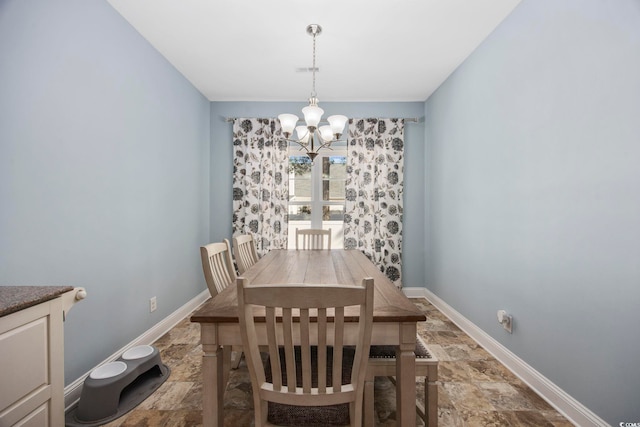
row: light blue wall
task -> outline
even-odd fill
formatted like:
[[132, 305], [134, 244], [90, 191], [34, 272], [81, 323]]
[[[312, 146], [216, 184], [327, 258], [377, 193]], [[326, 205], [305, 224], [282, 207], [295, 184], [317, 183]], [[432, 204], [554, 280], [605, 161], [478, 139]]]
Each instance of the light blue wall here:
[[[211, 186], [212, 190], [211, 209], [211, 232], [212, 242], [231, 237], [232, 204], [232, 124], [224, 121], [224, 117], [276, 117], [281, 113], [288, 112], [301, 116], [301, 110], [306, 104], [303, 99], [301, 103], [287, 102], [213, 102], [211, 106], [211, 132], [212, 136], [211, 159]], [[403, 258], [403, 285], [424, 287], [424, 205], [423, 201], [424, 181], [424, 166], [422, 162], [424, 155], [424, 122], [405, 124], [405, 164]], [[349, 117], [422, 117], [424, 113], [424, 104], [419, 102], [393, 103], [342, 103], [320, 102], [326, 117], [332, 114], [343, 114]]]
[[[73, 381], [205, 289], [198, 247], [209, 238], [209, 102], [197, 91], [105, 1], [85, 0], [0, 0], [0, 282], [4, 285], [69, 285], [86, 287], [89, 297], [74, 308], [65, 322], [65, 357], [66, 383]], [[158, 296], [158, 311], [149, 314], [149, 297]]]
[[[426, 102], [426, 128], [429, 198], [427, 287], [445, 301], [579, 401], [613, 425], [640, 421], [640, 371], [638, 367], [640, 314], [640, 4], [637, 0], [524, 0], [508, 18]], [[497, 309], [505, 309], [515, 316], [513, 336], [502, 330], [496, 319]]]

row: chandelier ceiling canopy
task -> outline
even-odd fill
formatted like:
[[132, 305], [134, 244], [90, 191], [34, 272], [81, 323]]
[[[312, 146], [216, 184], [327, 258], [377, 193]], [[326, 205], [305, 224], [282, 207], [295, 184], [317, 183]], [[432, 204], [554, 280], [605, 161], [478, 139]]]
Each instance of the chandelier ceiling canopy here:
[[[329, 124], [320, 126], [324, 110], [318, 106], [318, 100], [315, 88], [316, 58], [316, 37], [321, 34], [322, 30], [321, 26], [316, 24], [312, 24], [306, 27], [306, 32], [313, 37], [312, 91], [309, 100], [309, 105], [303, 108], [302, 112], [304, 116], [305, 125], [297, 126], [299, 119], [296, 115], [287, 113], [278, 115], [283, 134], [286, 140], [298, 144], [306, 153], [312, 162], [318, 154], [318, 151], [323, 148], [330, 148], [332, 143], [339, 141], [342, 134], [348, 118], [343, 115], [333, 115], [326, 118]], [[297, 138], [292, 139], [294, 128], [296, 132]]]

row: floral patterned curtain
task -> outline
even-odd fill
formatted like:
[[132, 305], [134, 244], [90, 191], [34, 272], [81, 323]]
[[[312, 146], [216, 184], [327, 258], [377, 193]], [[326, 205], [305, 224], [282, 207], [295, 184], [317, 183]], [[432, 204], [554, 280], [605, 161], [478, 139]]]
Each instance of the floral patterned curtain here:
[[344, 249], [358, 249], [364, 252], [397, 287], [401, 287], [402, 216], [403, 210], [403, 173], [404, 119], [350, 119], [347, 146], [348, 151], [344, 229]]
[[287, 249], [288, 211], [288, 143], [280, 137], [280, 123], [275, 119], [237, 118], [233, 123], [234, 166], [233, 175], [233, 235], [252, 234], [256, 242], [258, 255], [264, 255], [272, 249]]

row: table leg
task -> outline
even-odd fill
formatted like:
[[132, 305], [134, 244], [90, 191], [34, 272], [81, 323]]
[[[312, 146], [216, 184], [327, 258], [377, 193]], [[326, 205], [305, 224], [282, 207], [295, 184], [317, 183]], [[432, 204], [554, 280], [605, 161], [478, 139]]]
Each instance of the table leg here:
[[226, 384], [227, 386], [230, 373], [232, 363], [231, 359], [232, 353], [231, 346], [227, 345], [222, 347], [223, 353], [222, 351], [223, 359], [223, 377], [222, 381], [223, 387], [223, 395], [226, 388]]
[[202, 370], [203, 376], [203, 427], [222, 427], [224, 423], [223, 398], [226, 385], [225, 382], [223, 348], [216, 343], [214, 325], [202, 323], [201, 326], [201, 336], [203, 352]]
[[396, 405], [398, 426], [416, 426], [416, 420], [415, 352], [414, 352], [416, 340], [416, 323], [402, 323], [400, 326], [400, 341], [399, 346], [396, 351], [396, 394], [397, 400]]

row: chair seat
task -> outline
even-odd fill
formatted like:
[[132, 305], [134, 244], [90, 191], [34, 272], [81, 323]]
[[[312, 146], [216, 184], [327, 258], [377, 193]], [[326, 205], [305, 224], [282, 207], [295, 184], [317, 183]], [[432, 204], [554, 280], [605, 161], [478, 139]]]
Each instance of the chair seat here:
[[[369, 358], [388, 358], [395, 359], [396, 355], [396, 347], [389, 345], [371, 345], [369, 354]], [[414, 351], [416, 358], [425, 359], [433, 359], [427, 348], [425, 343], [420, 339], [416, 338], [416, 346]]]
[[[428, 427], [436, 427], [438, 422], [437, 401], [438, 360], [433, 356], [424, 342], [420, 337], [416, 335], [416, 346], [414, 351], [416, 356], [416, 376], [425, 376], [425, 403], [416, 402], [416, 409], [418, 413]], [[364, 412], [365, 425], [372, 425], [374, 418], [374, 407], [373, 384], [375, 376], [387, 376], [395, 385], [394, 377], [396, 373], [396, 346], [372, 345], [370, 349], [369, 358], [365, 383]]]
[[[329, 426], [340, 426], [349, 425], [349, 404], [344, 404], [321, 406], [297, 406], [268, 402], [268, 414], [267, 418], [270, 423], [280, 426], [308, 426], [312, 427]], [[344, 347], [343, 356], [342, 384], [348, 384], [351, 379], [351, 368], [355, 354], [355, 347]], [[301, 352], [300, 347], [295, 347], [296, 370], [297, 386], [301, 388]], [[269, 355], [263, 363], [265, 370], [265, 377], [269, 383], [272, 379], [272, 374]], [[311, 361], [314, 374], [316, 373], [317, 361], [317, 347], [311, 347]], [[332, 380], [332, 365], [328, 362], [327, 369], [327, 377], [329, 385]], [[332, 360], [333, 348], [327, 347], [327, 360]], [[286, 370], [282, 370], [282, 383], [287, 385], [287, 377]], [[281, 366], [285, 364], [285, 358], [283, 349], [280, 349]], [[318, 383], [317, 375], [313, 375], [312, 380], [312, 387], [317, 387]]]

